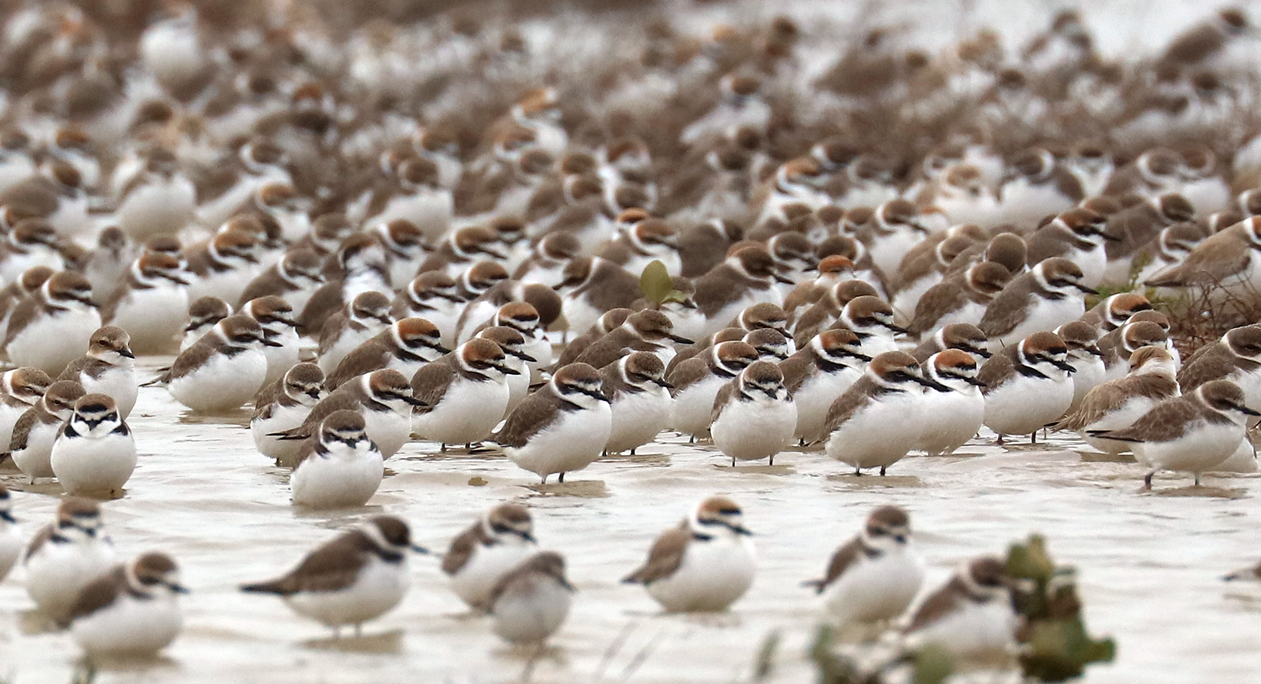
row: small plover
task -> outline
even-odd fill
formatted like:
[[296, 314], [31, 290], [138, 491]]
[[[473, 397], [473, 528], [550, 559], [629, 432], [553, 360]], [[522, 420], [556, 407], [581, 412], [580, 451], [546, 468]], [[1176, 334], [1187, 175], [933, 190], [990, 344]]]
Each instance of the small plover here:
[[1015, 646], [1017, 619], [1011, 602], [1010, 581], [1004, 560], [992, 557], [980, 557], [965, 563], [946, 584], [931, 594], [920, 605], [904, 630], [905, 643], [913, 650], [933, 644], [960, 658], [1008, 657]]
[[488, 597], [493, 624], [492, 629], [497, 635], [513, 644], [529, 645], [540, 644], [560, 628], [568, 614], [575, 589], [565, 577], [565, 562], [557, 552], [544, 551], [537, 554], [522, 563], [501, 578]]
[[742, 509], [733, 500], [724, 496], [713, 496], [702, 501], [679, 525], [664, 532], [655, 541], [643, 566], [626, 577], [622, 582], [643, 585], [649, 594], [669, 612], [710, 612], [723, 611], [745, 594], [753, 582], [756, 562], [749, 530], [743, 526]]
[[611, 432], [612, 419], [610, 405], [597, 370], [586, 363], [574, 363], [557, 370], [546, 384], [531, 395], [509, 415], [500, 429], [491, 438], [502, 446], [506, 455], [521, 468], [540, 475], [544, 484], [550, 474], [559, 474], [559, 481], [563, 483], [565, 473], [585, 468], [601, 456]]
[[71, 380], [79, 382], [87, 393], [97, 393], [109, 395], [116, 401], [122, 419], [127, 418], [134, 406], [138, 393], [138, 386], [135, 375], [135, 356], [130, 348], [130, 335], [121, 328], [109, 325], [99, 329], [92, 335], [86, 355], [75, 360], [58, 376], [57, 380]]
[[1150, 489], [1153, 476], [1162, 469], [1193, 473], [1196, 486], [1200, 484], [1201, 474], [1222, 463], [1232, 455], [1246, 437], [1247, 423], [1251, 417], [1261, 416], [1261, 413], [1246, 406], [1244, 392], [1230, 380], [1212, 380], [1181, 396], [1164, 400], [1154, 406], [1128, 427], [1118, 430], [1090, 432], [1094, 437], [1128, 442], [1140, 463], [1150, 468], [1144, 480], [1145, 489]]
[[856, 474], [860, 475], [863, 469], [879, 467], [881, 475], [885, 475], [888, 467], [902, 458], [919, 443], [922, 426], [906, 422], [906, 416], [918, 414], [928, 406], [920, 386], [944, 392], [951, 389], [924, 376], [914, 358], [905, 352], [892, 351], [881, 354], [872, 359], [863, 375], [842, 395], [833, 402], [825, 420], [824, 431], [827, 436], [826, 451], [830, 457], [854, 467]]
[[532, 518], [527, 507], [513, 503], [496, 505], [453, 540], [443, 557], [441, 569], [448, 577], [451, 588], [464, 602], [474, 609], [485, 610], [490, 608], [489, 598], [493, 589], [504, 576], [537, 552], [537, 542], [533, 534]]
[[171, 367], [157, 380], [166, 384], [171, 394], [177, 401], [197, 413], [210, 413], [236, 410], [253, 397], [261, 387], [268, 371], [268, 363], [262, 347], [281, 344], [267, 339], [261, 326], [251, 317], [238, 313], [223, 319], [199, 341], [179, 355]]
[[284, 377], [260, 389], [254, 400], [254, 412], [250, 425], [256, 448], [264, 455], [279, 460], [291, 461], [304, 442], [296, 440], [282, 440], [272, 435], [299, 427], [313, 408], [326, 394], [324, 390], [324, 374], [315, 363], [301, 363], [295, 365], [287, 371]]
[[76, 401], [73, 413], [62, 428], [52, 446], [50, 460], [51, 469], [66, 492], [72, 494], [116, 495], [131, 477], [137, 462], [136, 446], [129, 427], [121, 417], [113, 398], [104, 394], [87, 394]]
[[1006, 435], [1031, 434], [1031, 440], [1036, 440], [1036, 431], [1059, 419], [1069, 408], [1073, 400], [1072, 367], [1067, 361], [1067, 348], [1062, 339], [1053, 333], [1044, 331], [1031, 335], [997, 353], [982, 366], [978, 378], [984, 384], [985, 408], [985, 425], [998, 434], [1000, 444]]
[[80, 593], [68, 617], [71, 636], [88, 656], [145, 656], [159, 651], [174, 641], [182, 629], [182, 618], [176, 596], [189, 592], [180, 582], [180, 573], [175, 561], [162, 552], [148, 552], [115, 567], [86, 585]]
[[296, 464], [290, 478], [293, 502], [296, 506], [327, 509], [362, 506], [376, 493], [384, 473], [382, 454], [365, 433], [365, 421], [361, 414], [352, 410], [339, 410], [325, 417], [295, 456]]
[[738, 377], [728, 382], [717, 394], [712, 411], [711, 432], [715, 446], [725, 455], [731, 457], [733, 467], [737, 460], [759, 460], [766, 457], [772, 466], [775, 455], [791, 444], [797, 423], [797, 412], [791, 393], [784, 387], [784, 377], [777, 365], [768, 361], [757, 361], [742, 370]]
[[55, 521], [39, 529], [27, 547], [23, 562], [26, 574], [26, 590], [41, 612], [47, 616], [59, 620], [65, 617], [77, 600], [82, 588], [113, 566], [115, 556], [111, 542], [101, 532], [100, 508], [95, 501], [66, 496], [59, 504]]
[[73, 381], [58, 381], [50, 386], [41, 399], [23, 414], [15, 424], [9, 447], [9, 453], [18, 467], [32, 482], [37, 478], [54, 476], [50, 461], [53, 445], [63, 426], [73, 413], [76, 402], [85, 395], [84, 387]]
[[1089, 433], [1096, 431], [1109, 431], [1127, 428], [1146, 413], [1158, 402], [1177, 396], [1180, 392], [1175, 378], [1176, 368], [1172, 357], [1163, 347], [1147, 346], [1135, 351], [1130, 357], [1130, 371], [1127, 376], [1100, 384], [1088, 392], [1079, 406], [1057, 423], [1056, 428], [1077, 432], [1091, 446], [1101, 451], [1114, 454], [1130, 450], [1129, 443], [1119, 440], [1097, 439]]
[[505, 415], [510, 395], [506, 377], [522, 373], [506, 364], [507, 356], [499, 345], [487, 339], [474, 338], [461, 345], [454, 351], [423, 367], [411, 378], [412, 395], [425, 405], [415, 408], [412, 417], [412, 432], [424, 439], [439, 442], [444, 451], [447, 444], [468, 444], [486, 439]]
[[805, 583], [821, 595], [830, 614], [843, 626], [885, 623], [903, 614], [919, 591], [924, 573], [922, 562], [909, 547], [911, 531], [908, 513], [900, 507], [887, 505], [876, 508], [868, 517], [862, 530], [835, 551], [830, 560], [824, 578]]
[[341, 534], [310, 552], [299, 565], [285, 575], [272, 581], [243, 585], [244, 592], [279, 595], [294, 612], [332, 628], [337, 636], [342, 625], [353, 625], [357, 635], [363, 623], [377, 618], [394, 608], [402, 599], [410, 585], [405, 555], [410, 551], [428, 553], [425, 549], [413, 544], [407, 523], [395, 516], [377, 516], [356, 528]]
[[612, 419], [610, 436], [605, 448], [606, 453], [634, 452], [637, 448], [651, 442], [669, 424], [673, 400], [670, 394], [672, 387], [664, 378], [665, 366], [656, 354], [639, 350], [607, 365], [600, 372], [605, 392], [610, 398]]

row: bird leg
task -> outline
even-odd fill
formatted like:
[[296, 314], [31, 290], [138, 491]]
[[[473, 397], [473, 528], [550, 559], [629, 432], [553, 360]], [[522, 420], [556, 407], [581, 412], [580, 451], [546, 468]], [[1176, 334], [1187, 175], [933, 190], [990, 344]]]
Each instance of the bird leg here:
[[559, 474], [558, 478], [558, 482], [560, 483], [564, 483], [564, 481], [565, 473], [563, 472]]
[[447, 450], [447, 446], [445, 442], [444, 442], [440, 444], [440, 453], [445, 453]]
[[883, 476], [882, 477], [886, 475], [887, 466], [881, 466], [880, 471], [880, 476]]
[[1152, 477], [1156, 474], [1157, 470], [1153, 470], [1146, 475], [1144, 479], [1144, 491], [1152, 491]]
[[1036, 445], [1037, 443], [1036, 439], [1037, 435], [1037, 431], [1036, 430], [1030, 434], [1030, 444], [1032, 445]]

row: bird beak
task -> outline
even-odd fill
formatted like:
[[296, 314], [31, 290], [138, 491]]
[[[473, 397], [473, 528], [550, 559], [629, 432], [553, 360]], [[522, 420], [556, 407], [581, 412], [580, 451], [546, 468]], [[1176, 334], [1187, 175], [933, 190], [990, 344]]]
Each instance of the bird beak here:
[[1243, 405], [1239, 405], [1238, 408], [1239, 410], [1247, 415], [1254, 416], [1261, 416], [1261, 412], [1255, 410]]
[[1065, 361], [1056, 360], [1052, 360], [1051, 363], [1062, 370], [1068, 373], [1075, 373], [1076, 369]]
[[1098, 234], [1106, 241], [1113, 242], [1121, 242], [1122, 238], [1115, 236], [1104, 231], [1100, 231]]
[[506, 260], [507, 256], [502, 253], [492, 249], [483, 247], [481, 250], [486, 255], [499, 260]]
[[291, 318], [280, 316], [275, 316], [275, 320], [279, 322], [283, 323], [291, 327], [298, 327], [298, 322]]
[[262, 344], [269, 347], [277, 348], [284, 347], [283, 343], [277, 342], [268, 338], [264, 336], [261, 339]]
[[135, 359], [134, 353], [128, 348], [124, 348], [116, 352], [121, 356], [125, 358]]
[[446, 347], [440, 343], [434, 343], [427, 345], [434, 350], [442, 354], [446, 354], [451, 352], [452, 350]]
[[519, 536], [524, 540], [531, 543], [537, 543], [537, 541], [533, 534], [529, 532], [519, 532]]
[[1088, 354], [1103, 358], [1104, 354], [1102, 352], [1098, 347], [1092, 346], [1088, 346], [1083, 348]]
[[940, 392], [948, 392], [953, 390], [949, 387], [929, 378], [918, 376], [913, 376], [916, 382], [924, 386]]
[[898, 334], [905, 334], [909, 332], [907, 329], [892, 323], [885, 323], [883, 322], [880, 324]]
[[520, 371], [506, 366], [501, 365], [497, 365], [496, 368], [507, 375], [521, 375]]
[[171, 274], [162, 274], [161, 278], [162, 277], [176, 284], [187, 286], [190, 285], [190, 282], [182, 278], [177, 275]]
[[776, 272], [772, 277], [778, 282], [786, 284], [794, 284], [794, 281]]
[[673, 390], [674, 386], [670, 383], [662, 379], [652, 381], [659, 386], [668, 390]]
[[968, 377], [964, 379], [967, 383], [977, 387], [984, 388], [989, 387], [986, 383], [974, 377]]
[[503, 351], [507, 354], [526, 362], [537, 362], [536, 358], [526, 353], [520, 351], [510, 350], [505, 348]]
[[668, 334], [669, 339], [676, 343], [683, 344], [693, 344], [694, 341], [685, 337], [673, 334]]
[[1074, 286], [1082, 292], [1086, 294], [1095, 295], [1099, 294], [1097, 290], [1080, 284], [1074, 283]]
[[431, 553], [428, 549], [419, 545], [415, 544], [411, 544], [410, 547], [411, 550], [417, 553], [427, 555]]
[[415, 407], [427, 407], [430, 405], [428, 403], [422, 400], [416, 398], [412, 396], [408, 395], [401, 398], [408, 404]]
[[18, 522], [10, 511], [0, 511], [0, 519], [10, 523], [14, 523]]
[[732, 531], [740, 535], [749, 536], [753, 536], [752, 532], [746, 528], [742, 526], [729, 526]]
[[167, 585], [170, 590], [176, 593], [183, 594], [189, 594], [190, 590], [182, 585], [173, 583], [168, 583]]
[[970, 352], [983, 358], [987, 359], [992, 357], [992, 353], [986, 349], [979, 348], [969, 350]]

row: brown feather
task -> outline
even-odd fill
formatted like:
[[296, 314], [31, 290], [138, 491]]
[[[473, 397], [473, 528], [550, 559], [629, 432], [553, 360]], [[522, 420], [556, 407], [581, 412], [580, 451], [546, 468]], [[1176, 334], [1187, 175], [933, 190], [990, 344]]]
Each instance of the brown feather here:
[[666, 531], [655, 540], [645, 564], [625, 578], [622, 582], [631, 583], [646, 584], [671, 576], [681, 565], [688, 545], [692, 539], [692, 534], [684, 522], [678, 527]]
[[272, 581], [242, 586], [243, 591], [275, 594], [286, 596], [301, 592], [328, 592], [341, 590], [353, 585], [360, 571], [368, 562], [375, 552], [376, 547], [364, 532], [355, 529], [332, 540], [312, 551], [294, 570], [282, 577]]
[[483, 523], [479, 520], [465, 530], [454, 539], [444, 557], [440, 568], [446, 575], [454, 575], [460, 571], [472, 556], [478, 546], [484, 545], [492, 539], [484, 533]]
[[501, 445], [517, 448], [523, 447], [533, 436], [552, 423], [561, 408], [561, 399], [549, 383], [530, 395], [510, 413], [502, 429], [492, 437]]
[[1145, 373], [1139, 375], [1126, 377], [1111, 381], [1094, 388], [1088, 392], [1075, 412], [1063, 419], [1056, 425], [1056, 429], [1080, 430], [1102, 419], [1107, 413], [1120, 408], [1132, 398], [1141, 397], [1159, 401], [1173, 397], [1178, 390], [1178, 384], [1173, 379], [1157, 373]]
[[808, 586], [815, 588], [817, 593], [822, 593], [825, 589], [842, 576], [845, 571], [864, 553], [861, 537], [856, 536], [843, 545], [835, 552], [830, 560], [824, 579], [809, 582]]
[[67, 617], [66, 622], [71, 622], [76, 619], [88, 616], [110, 605], [127, 588], [127, 582], [124, 565], [117, 565], [108, 572], [103, 574], [87, 584], [80, 592], [76, 601]]

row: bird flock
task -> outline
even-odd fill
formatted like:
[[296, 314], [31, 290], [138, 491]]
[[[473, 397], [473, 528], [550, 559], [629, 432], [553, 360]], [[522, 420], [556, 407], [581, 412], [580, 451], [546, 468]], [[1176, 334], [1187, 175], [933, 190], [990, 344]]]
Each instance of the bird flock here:
[[[693, 28], [645, 9], [600, 47], [550, 39], [615, 26], [616, 8], [542, 24], [528, 15], [479, 19], [458, 12], [403, 21], [314, 14], [295, 3], [249, 3], [213, 10], [198, 4], [27, 2], [4, 9], [0, 64], [0, 338], [9, 366], [0, 385], [0, 441], [10, 468], [0, 510], [0, 579], [20, 564], [32, 602], [91, 654], [158, 651], [179, 634], [179, 566], [159, 551], [116, 564], [96, 501], [124, 496], [139, 460], [128, 418], [140, 392], [166, 392], [192, 414], [232, 417], [246, 406], [257, 452], [287, 471], [295, 508], [361, 508], [375, 496], [389, 459], [404, 450], [502, 456], [562, 495], [566, 476], [675, 432], [736, 463], [831, 458], [841, 473], [882, 475], [908, 457], [949, 456], [979, 436], [999, 442], [1063, 429], [1108, 455], [1133, 454], [1149, 490], [1157, 473], [1255, 472], [1257, 455], [1247, 434], [1261, 413], [1261, 120], [1255, 119], [1257, 30], [1243, 9], [1211, 11], [1155, 54], [1106, 59], [1079, 13], [1063, 11], [1021, 46], [986, 28], [933, 54], [895, 28], [805, 27], [785, 16]], [[924, 601], [906, 510], [884, 505], [835, 556], [816, 587], [837, 622], [899, 625], [909, 644], [935, 643], [958, 653], [1012, 648], [1016, 628], [1001, 560], [979, 556]], [[540, 644], [564, 623], [573, 593], [561, 555], [538, 549], [527, 507], [498, 503], [440, 554], [452, 590], [510, 643]], [[417, 550], [405, 520], [383, 514], [335, 537], [281, 577], [242, 590], [281, 596], [294, 611], [330, 627], [359, 626], [394, 608], [407, 592], [406, 554]], [[671, 612], [724, 611], [750, 588], [755, 558], [738, 503], [714, 495], [655, 541], [643, 566], [626, 576]], [[12, 523], [9, 491], [52, 477], [67, 493], [55, 520], [27, 541]], [[139, 377], [136, 359], [172, 357], [154, 377]], [[934, 461], [916, 463], [931, 484]]]

